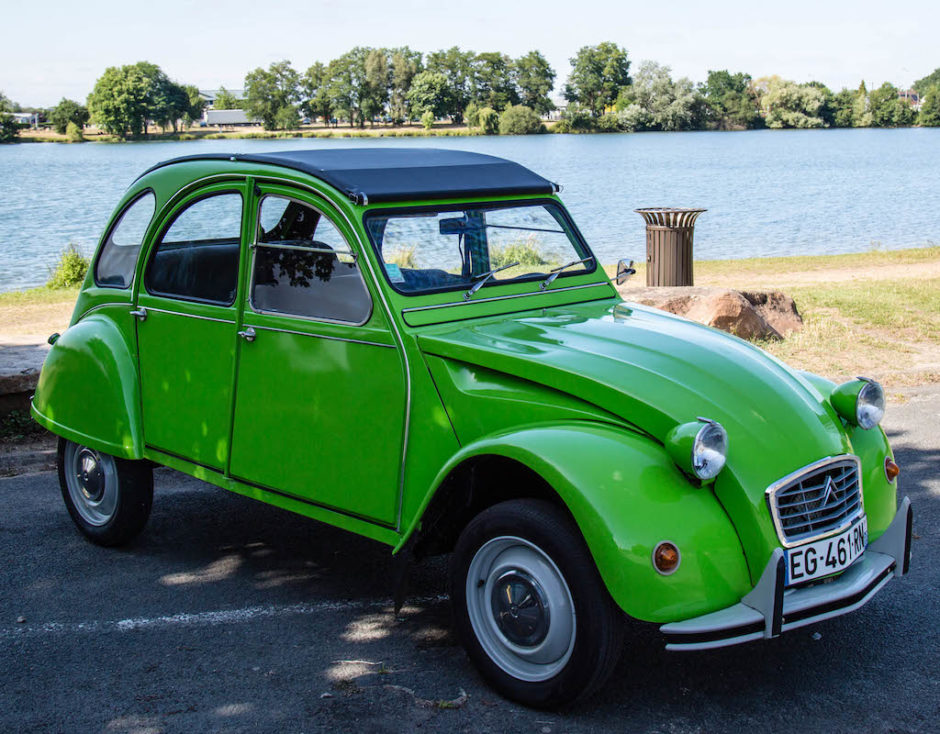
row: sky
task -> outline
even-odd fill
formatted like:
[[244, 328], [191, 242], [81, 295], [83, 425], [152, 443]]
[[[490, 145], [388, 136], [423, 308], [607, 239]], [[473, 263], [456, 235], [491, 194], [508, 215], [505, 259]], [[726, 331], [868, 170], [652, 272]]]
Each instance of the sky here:
[[455, 45], [475, 51], [501, 51], [515, 57], [538, 48], [557, 71], [556, 90], [560, 90], [577, 48], [609, 40], [626, 48], [635, 67], [641, 60], [652, 60], [671, 67], [674, 76], [704, 81], [710, 68], [747, 72], [755, 78], [773, 73], [800, 82], [818, 80], [835, 89], [888, 81], [903, 88], [940, 66], [940, 47], [936, 42], [936, 29], [940, 24], [940, 2], [883, 2], [828, 0], [788, 0], [782, 3], [729, 0], [653, 2], [602, 0], [518, 0], [455, 2], [444, 0], [360, 0], [345, 2], [312, 0], [197, 2], [178, 0], [78, 3], [73, 0], [10, 3], [3, 11], [4, 29], [0, 46], [0, 92], [24, 106], [54, 106], [63, 96], [83, 102], [106, 67], [146, 60], [158, 64], [174, 80], [204, 88], [241, 88], [247, 71], [287, 58], [300, 72], [316, 61], [326, 62], [355, 46], [407, 46], [426, 52]]

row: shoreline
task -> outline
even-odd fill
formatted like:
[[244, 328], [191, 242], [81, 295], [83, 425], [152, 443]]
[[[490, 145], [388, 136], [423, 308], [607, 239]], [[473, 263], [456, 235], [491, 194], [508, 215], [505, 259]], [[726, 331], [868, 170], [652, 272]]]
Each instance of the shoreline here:
[[[174, 133], [155, 130], [141, 137], [120, 138], [106, 133], [86, 133], [82, 141], [72, 141], [64, 134], [59, 134], [51, 130], [25, 130], [7, 144], [26, 143], [76, 143], [80, 142], [113, 144], [151, 142], [177, 142], [228, 139], [232, 140], [253, 139], [271, 140], [276, 139], [430, 138], [451, 137], [513, 137], [496, 134], [487, 136], [481, 129], [445, 123], [426, 130], [419, 125], [390, 126], [361, 128], [348, 126], [332, 127], [308, 126], [292, 130], [265, 130], [260, 126], [247, 126], [242, 129], [227, 129], [191, 128]], [[546, 130], [531, 135], [631, 135], [654, 133], [735, 133], [765, 131], [780, 132], [797, 130], [797, 128], [710, 129], [670, 131], [602, 131], [598, 130], [562, 132], [555, 129], [559, 121], [543, 121]], [[930, 129], [920, 125], [872, 128], [847, 128], [837, 127], [805, 129], [800, 131], [850, 130], [871, 130]]]

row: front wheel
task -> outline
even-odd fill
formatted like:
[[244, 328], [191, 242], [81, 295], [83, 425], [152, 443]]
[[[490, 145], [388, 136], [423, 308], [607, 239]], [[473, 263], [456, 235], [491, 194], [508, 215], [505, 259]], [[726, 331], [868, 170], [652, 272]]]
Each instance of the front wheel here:
[[123, 460], [60, 437], [58, 447], [58, 472], [62, 496], [69, 513], [79, 530], [89, 539], [99, 545], [112, 546], [124, 544], [138, 535], [148, 519], [152, 505], [153, 487], [152, 469], [148, 462]]
[[605, 588], [579, 530], [561, 510], [546, 502], [535, 500], [514, 500], [495, 505], [473, 519], [460, 536], [453, 556], [450, 583], [457, 632], [472, 661], [495, 689], [509, 698], [537, 708], [558, 708], [587, 697], [599, 688], [611, 674], [622, 651], [624, 619]]

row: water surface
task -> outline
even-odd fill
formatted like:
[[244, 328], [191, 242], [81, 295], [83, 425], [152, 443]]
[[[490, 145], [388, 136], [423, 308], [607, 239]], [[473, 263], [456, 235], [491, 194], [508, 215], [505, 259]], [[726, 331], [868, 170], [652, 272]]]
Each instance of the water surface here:
[[562, 197], [602, 263], [611, 263], [624, 256], [643, 259], [645, 248], [643, 221], [632, 209], [650, 206], [691, 206], [709, 209], [696, 224], [695, 257], [703, 259], [856, 252], [878, 247], [894, 249], [940, 241], [940, 129], [841, 129], [833, 130], [664, 133], [447, 138], [231, 140], [111, 144], [24, 144], [0, 146], [0, 291], [43, 284], [60, 251], [71, 242], [90, 255], [115, 204], [128, 185], [147, 167], [171, 157], [208, 152], [261, 152], [281, 149], [380, 146], [428, 146], [470, 150], [510, 158], [563, 185]]

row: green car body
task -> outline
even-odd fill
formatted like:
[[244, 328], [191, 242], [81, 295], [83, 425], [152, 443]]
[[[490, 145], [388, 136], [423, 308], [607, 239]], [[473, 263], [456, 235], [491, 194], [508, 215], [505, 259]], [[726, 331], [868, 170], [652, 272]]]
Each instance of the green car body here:
[[[156, 202], [129, 288], [98, 286], [91, 268], [68, 328], [50, 349], [33, 402], [33, 415], [42, 426], [72, 442], [127, 460], [149, 459], [236, 492], [377, 540], [399, 553], [449, 551], [470, 515], [502, 498], [536, 496], [554, 502], [573, 518], [614, 603], [631, 618], [661, 624], [680, 623], [735, 608], [757, 588], [784, 548], [769, 508], [767, 490], [782, 478], [829, 457], [857, 456], [870, 548], [892, 527], [897, 511], [897, 485], [884, 472], [892, 451], [880, 427], [865, 431], [837, 412], [829, 397], [836, 386], [822, 378], [793, 370], [746, 341], [656, 310], [624, 303], [600, 266], [564, 273], [546, 289], [534, 280], [490, 282], [466, 299], [461, 291], [406, 294], [395, 288], [370, 238], [368, 217], [390, 210], [506, 202], [563, 204], [555, 193], [492, 195], [369, 203], [355, 200], [320, 178], [280, 164], [237, 159], [184, 160], [157, 168], [135, 181], [118, 205], [105, 236], [129, 204], [151, 191]], [[260, 199], [274, 194], [309, 204], [328, 215], [354, 252], [371, 305], [362, 323], [340, 323], [256, 311], [246, 302]], [[243, 203], [236, 299], [229, 305], [177, 301], [148, 291], [144, 272], [155, 241], [173, 217], [193, 200], [220, 191], [238, 193]], [[668, 447], [673, 430], [702, 416], [721, 424], [727, 433], [727, 463], [712, 482], [698, 480]], [[665, 575], [650, 560], [663, 540], [679, 548], [682, 563]], [[749, 640], [779, 632], [780, 612], [764, 632], [751, 626]], [[901, 559], [898, 551], [890, 570], [900, 573]]]

